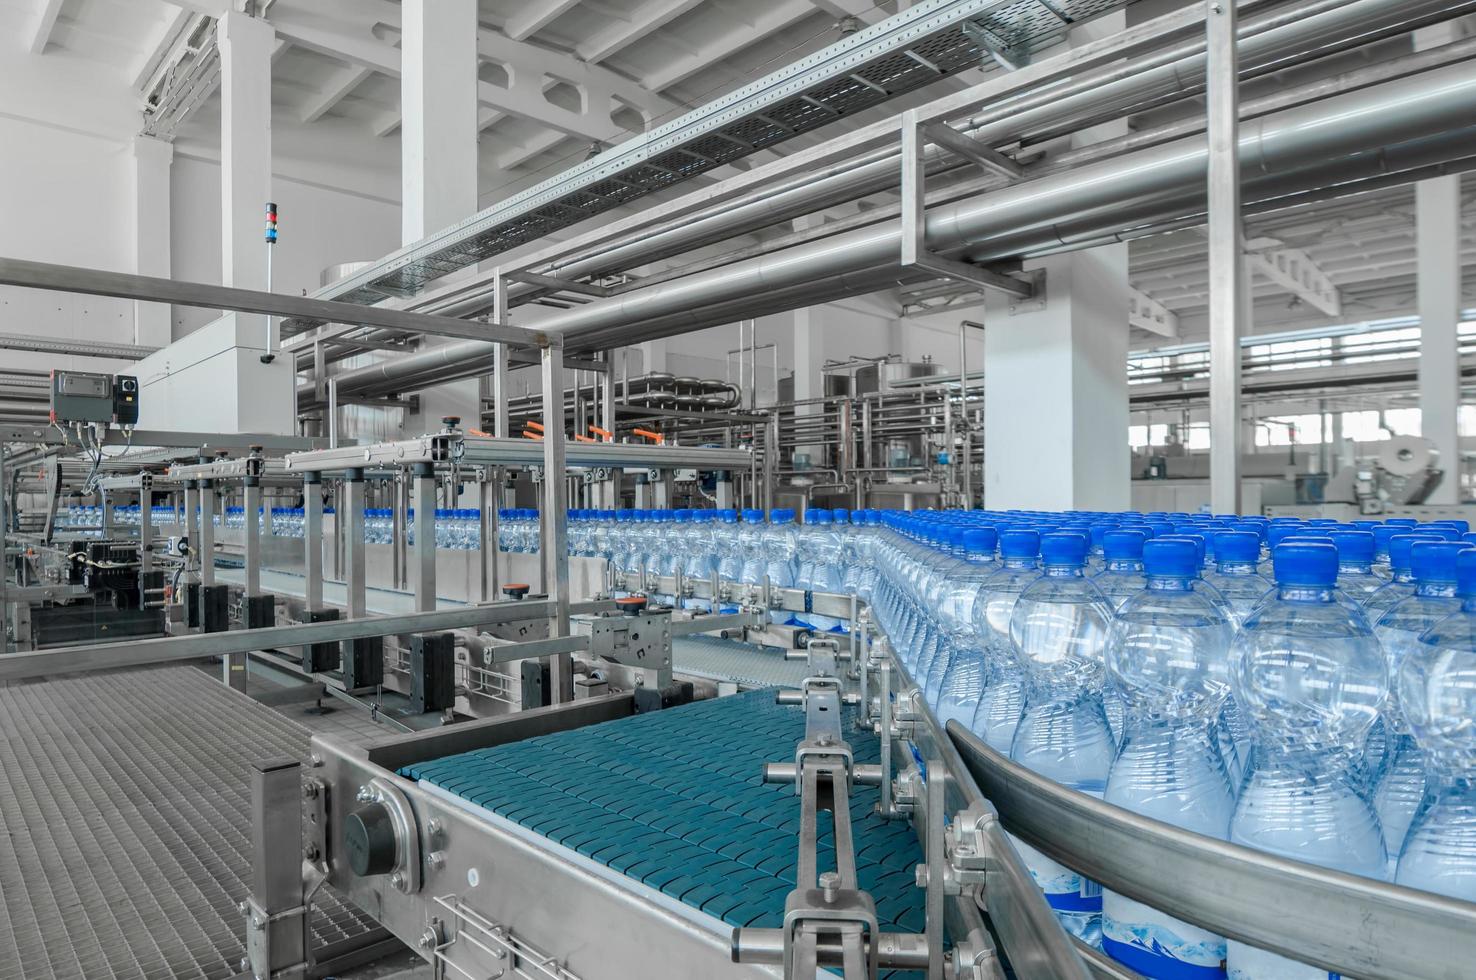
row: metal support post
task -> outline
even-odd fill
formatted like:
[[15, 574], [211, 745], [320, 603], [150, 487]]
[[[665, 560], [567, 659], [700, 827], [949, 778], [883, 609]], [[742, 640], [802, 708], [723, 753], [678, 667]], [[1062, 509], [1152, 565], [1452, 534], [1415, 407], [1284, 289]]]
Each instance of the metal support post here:
[[154, 538], [152, 516], [152, 493], [151, 478], [147, 475], [140, 477], [139, 540], [140, 573], [147, 576], [153, 569], [153, 558], [152, 551]]
[[436, 532], [435, 523], [436, 501], [436, 479], [433, 465], [428, 463], [416, 464], [413, 472], [414, 528], [415, 537], [413, 562], [415, 611], [433, 611], [436, 607]]
[[185, 560], [185, 571], [181, 581], [185, 583], [198, 581], [198, 572], [199, 562], [196, 548], [199, 541], [197, 512], [199, 493], [198, 484], [194, 481], [187, 481], [184, 488], [184, 517], [182, 535], [188, 541], [190, 550]]
[[246, 597], [260, 596], [261, 537], [260, 512], [262, 493], [259, 478], [247, 476], [244, 480], [244, 590]]
[[391, 485], [392, 493], [391, 522], [392, 580], [396, 589], [405, 589], [408, 585], [408, 514], [411, 504], [408, 484], [404, 481], [403, 474], [398, 474]]
[[1239, 112], [1237, 32], [1237, 10], [1232, 0], [1206, 0], [1207, 60], [1209, 333], [1210, 337], [1210, 443], [1211, 507], [1216, 514], [1239, 513], [1241, 504], [1240, 452], [1241, 372], [1240, 338], [1244, 335], [1248, 310], [1248, 287], [1244, 260], [1239, 151]]
[[[544, 443], [543, 501], [541, 526], [542, 534], [541, 550], [546, 558], [543, 591], [555, 601], [555, 614], [550, 621], [550, 638], [567, 636], [569, 632], [569, 575], [567, 551], [567, 500], [563, 365], [562, 348], [549, 346], [542, 349], [542, 370]], [[551, 703], [555, 704], [573, 700], [571, 658], [567, 653], [550, 657]]]
[[[499, 343], [494, 345], [492, 386], [494, 421], [493, 436], [504, 439], [509, 436], [508, 401], [509, 375], [508, 353], [506, 344]], [[492, 309], [490, 315], [493, 321], [499, 323], [507, 323], [507, 281], [500, 273], [500, 268], [494, 277]]]
[[197, 551], [199, 559], [199, 580], [202, 587], [212, 587], [215, 583], [214, 554], [215, 542], [215, 521], [217, 494], [212, 481], [200, 481], [200, 532]]
[[251, 773], [252, 805], [252, 886], [249, 898], [241, 907], [245, 917], [248, 972], [255, 977], [288, 978], [307, 975], [307, 913], [302, 874], [302, 788], [298, 763], [287, 758], [253, 765]]
[[321, 609], [323, 601], [323, 508], [321, 474], [316, 472], [304, 473], [303, 499], [304, 505], [304, 553], [305, 603], [309, 612]]
[[341, 505], [336, 512], [336, 523], [341, 527], [344, 540], [347, 619], [359, 619], [367, 613], [366, 584], [364, 508], [366, 487], [363, 470], [351, 469], [344, 474], [343, 492], [340, 497]]
[[493, 601], [499, 595], [500, 575], [498, 564], [498, 521], [494, 480], [500, 479], [498, 473], [489, 474], [484, 472], [478, 480], [479, 532], [480, 602]]

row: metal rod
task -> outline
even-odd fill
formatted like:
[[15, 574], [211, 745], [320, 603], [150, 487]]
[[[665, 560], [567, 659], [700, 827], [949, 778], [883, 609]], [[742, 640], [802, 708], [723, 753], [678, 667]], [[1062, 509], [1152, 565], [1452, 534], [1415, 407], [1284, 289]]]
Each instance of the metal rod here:
[[[566, 438], [563, 393], [562, 349], [551, 345], [542, 351], [542, 381], [544, 396], [543, 470], [541, 527], [545, 574], [543, 589], [553, 600], [553, 614], [550, 619], [550, 638], [568, 636], [570, 591], [567, 544]], [[573, 700], [571, 661], [568, 654], [550, 658], [552, 704]]]
[[1235, 4], [1229, 0], [1205, 0], [1208, 47], [1207, 69], [1209, 330], [1210, 338], [1210, 497], [1214, 513], [1239, 514], [1241, 502], [1240, 457], [1240, 337], [1245, 334], [1248, 293], [1244, 261], [1239, 134], [1239, 86]]
[[310, 613], [319, 610], [322, 606], [324, 537], [323, 532], [323, 503], [321, 477], [317, 474], [305, 474], [303, 486], [305, 606]]

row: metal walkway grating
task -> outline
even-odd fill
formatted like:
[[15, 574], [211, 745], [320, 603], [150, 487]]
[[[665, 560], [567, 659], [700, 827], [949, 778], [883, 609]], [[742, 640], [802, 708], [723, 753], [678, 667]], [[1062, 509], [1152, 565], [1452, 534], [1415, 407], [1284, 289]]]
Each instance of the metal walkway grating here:
[[[635, 137], [426, 239], [413, 244], [313, 294], [317, 298], [364, 304], [415, 294], [432, 281], [728, 163], [971, 68], [998, 70], [989, 48], [1017, 61], [1064, 39], [1070, 27], [1133, 2], [1129, 0], [923, 0], [904, 11], [641, 136]], [[284, 336], [316, 326], [316, 322], [294, 317], [283, 322]]]
[[[800, 804], [793, 786], [763, 783], [763, 763], [792, 759], [805, 725], [801, 708], [776, 705], [772, 689], [715, 699], [411, 765], [401, 775], [437, 786], [729, 925], [782, 926], [786, 896], [795, 883]], [[916, 887], [914, 869], [924, 858], [910, 822], [885, 820], [875, 813], [878, 791], [873, 788], [855, 787], [851, 806], [859, 883], [873, 895], [883, 929], [917, 932], [924, 924], [923, 892]], [[847, 707], [845, 731], [858, 764], [879, 761], [879, 739], [852, 727], [853, 709]], [[833, 867], [831, 821], [821, 814], [819, 869]]]
[[[256, 760], [307, 755], [307, 731], [279, 714], [229, 690], [196, 667], [174, 666], [71, 677], [0, 688], [0, 980], [46, 978], [221, 978], [235, 976], [244, 953], [243, 922], [236, 906], [249, 892], [249, 765]], [[318, 945], [364, 936], [376, 924], [325, 890], [318, 894], [312, 932]]]

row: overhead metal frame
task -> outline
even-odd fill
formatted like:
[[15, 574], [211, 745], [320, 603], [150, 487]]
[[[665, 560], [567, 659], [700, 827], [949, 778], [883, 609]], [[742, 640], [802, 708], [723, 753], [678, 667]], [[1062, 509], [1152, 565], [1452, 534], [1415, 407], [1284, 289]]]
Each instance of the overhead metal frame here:
[[[283, 461], [286, 472], [339, 472], [355, 468], [403, 467], [422, 463], [473, 466], [539, 466], [548, 464], [546, 449], [555, 426], [546, 425], [543, 440], [434, 434], [401, 441], [289, 454]], [[565, 443], [563, 451], [564, 466], [550, 469], [560, 473], [563, 468], [600, 467], [652, 468], [659, 469], [694, 468], [705, 470], [744, 470], [753, 462], [750, 450], [697, 446], [650, 445], [627, 443]]]
[[[1008, 52], [1010, 65], [1022, 64], [1033, 52], [1061, 40], [1068, 27], [1125, 5], [1131, 0], [927, 0], [682, 117], [631, 140], [320, 290], [315, 296], [362, 304], [415, 294], [433, 280], [702, 173], [960, 71], [983, 66], [999, 52]], [[285, 330], [298, 331], [320, 322], [307, 318], [282, 324]]]

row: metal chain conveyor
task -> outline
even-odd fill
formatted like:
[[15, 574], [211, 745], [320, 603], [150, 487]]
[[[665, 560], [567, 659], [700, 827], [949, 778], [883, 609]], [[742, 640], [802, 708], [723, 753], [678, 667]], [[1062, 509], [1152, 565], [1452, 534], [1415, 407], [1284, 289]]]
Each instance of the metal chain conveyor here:
[[[774, 691], [763, 689], [405, 766], [399, 775], [437, 787], [733, 927], [783, 925], [785, 900], [796, 881], [796, 843], [801, 807], [793, 786], [764, 783], [764, 763], [790, 755], [806, 730], [803, 710], [775, 704]], [[924, 927], [924, 892], [916, 887], [914, 869], [925, 859], [910, 822], [885, 820], [876, 813], [877, 790], [858, 786], [850, 796], [859, 886], [872, 894], [883, 930], [921, 933]], [[879, 762], [881, 746], [874, 734], [855, 732], [851, 743], [857, 764]], [[821, 814], [820, 868], [834, 866], [828, 814]]]

